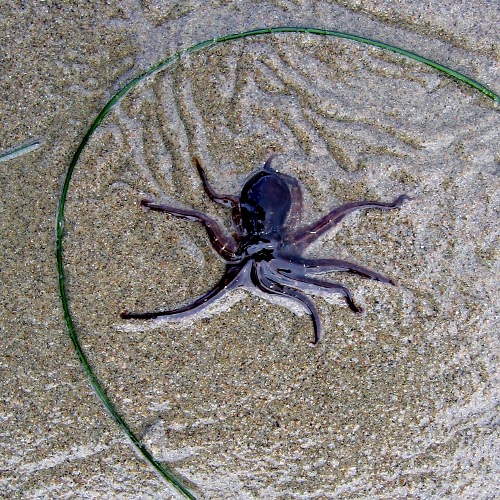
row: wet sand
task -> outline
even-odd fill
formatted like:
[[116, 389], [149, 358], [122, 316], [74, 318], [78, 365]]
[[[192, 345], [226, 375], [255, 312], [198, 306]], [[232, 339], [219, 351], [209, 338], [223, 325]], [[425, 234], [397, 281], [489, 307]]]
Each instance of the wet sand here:
[[[95, 372], [120, 413], [157, 459], [165, 462], [203, 498], [491, 498], [499, 496], [498, 373], [500, 126], [499, 106], [476, 91], [407, 58], [345, 40], [289, 33], [235, 41], [193, 55], [135, 87], [102, 123], [83, 152], [67, 196], [64, 255], [70, 307], [78, 336]], [[277, 2], [260, 4], [241, 2], [220, 6], [190, 3], [174, 8], [155, 2], [128, 2], [95, 10], [64, 3], [25, 8], [9, 7], [3, 16], [2, 106], [1, 153], [24, 143], [40, 146], [0, 164], [2, 179], [2, 288], [1, 341], [3, 450], [0, 495], [12, 498], [176, 498], [176, 493], [142, 461], [94, 394], [77, 359], [67, 333], [58, 294], [54, 234], [57, 205], [68, 162], [97, 113], [123, 84], [163, 58], [204, 39], [263, 26], [306, 25], [351, 32], [407, 48], [462, 72], [500, 93], [499, 8], [485, 0], [470, 6], [448, 2], [417, 7], [411, 2], [343, 2], [342, 4]], [[240, 290], [203, 316], [186, 323], [129, 323], [118, 318], [122, 309], [147, 310], [176, 307], [209, 290], [221, 276], [224, 264], [215, 256], [201, 226], [139, 209], [141, 196], [206, 211], [230, 228], [229, 213], [206, 199], [190, 159], [197, 155], [218, 191], [236, 194], [273, 151], [276, 169], [299, 178], [304, 191], [304, 223], [315, 220], [339, 203], [367, 198], [390, 201], [404, 192], [414, 200], [394, 212], [367, 211], [353, 215], [312, 247], [308, 256], [346, 258], [392, 276], [398, 288], [338, 273], [329, 277], [347, 286], [366, 313], [355, 316], [337, 296], [313, 296], [325, 325], [325, 339], [312, 349], [313, 325], [304, 311]]]

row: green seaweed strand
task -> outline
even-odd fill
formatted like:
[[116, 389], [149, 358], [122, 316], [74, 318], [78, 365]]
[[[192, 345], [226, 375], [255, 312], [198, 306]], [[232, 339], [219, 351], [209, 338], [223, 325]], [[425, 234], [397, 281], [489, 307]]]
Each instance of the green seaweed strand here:
[[18, 157], [25, 154], [29, 153], [37, 149], [41, 144], [41, 140], [34, 139], [23, 144], [12, 148], [0, 154], [0, 162], [4, 162]]
[[91, 385], [106, 408], [146, 461], [150, 463], [159, 474], [188, 499], [197, 499], [194, 495], [174, 474], [169, 468], [156, 461], [116, 410], [94, 373], [78, 339], [73, 323], [69, 307], [64, 276], [63, 255], [64, 220], [64, 210], [71, 179], [82, 152], [97, 128], [115, 105], [134, 87], [140, 82], [149, 76], [172, 65], [183, 57], [196, 52], [222, 43], [259, 35], [286, 33], [304, 33], [323, 36], [329, 36], [346, 39], [391, 51], [427, 65], [479, 91], [496, 102], [500, 104], [500, 96], [482, 84], [454, 70], [436, 62], [404, 49], [379, 41], [344, 32], [304, 27], [269, 27], [244, 32], [226, 35], [201, 42], [179, 52], [157, 63], [122, 87], [107, 103], [99, 113], [84, 136], [72, 158], [67, 171], [59, 202], [56, 220], [56, 249], [59, 290], [65, 319], [69, 334], [77, 355], [83, 368], [89, 379]]
[[[90, 381], [91, 385], [99, 398], [116, 422], [128, 437], [139, 452], [154, 468], [157, 472], [180, 492], [190, 499], [196, 500], [195, 496], [175, 476], [171, 470], [157, 461], [153, 457], [117, 411], [94, 373], [78, 339], [73, 323], [68, 303], [64, 278], [63, 259], [64, 210], [71, 178], [81, 153], [96, 129], [115, 104], [134, 86], [146, 76], [142, 75], [132, 80], [110, 99], [94, 121], [78, 147], [70, 163], [62, 190], [57, 216], [56, 229], [56, 248], [59, 290], [63, 308], [65, 320], [71, 340], [81, 364]], [[172, 62], [176, 60], [176, 56], [172, 56]]]

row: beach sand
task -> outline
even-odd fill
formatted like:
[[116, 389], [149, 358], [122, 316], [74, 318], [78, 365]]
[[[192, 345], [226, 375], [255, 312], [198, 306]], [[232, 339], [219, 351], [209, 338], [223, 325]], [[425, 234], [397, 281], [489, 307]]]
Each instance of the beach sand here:
[[[140, 83], [108, 114], [83, 151], [70, 184], [65, 212], [64, 265], [70, 310], [79, 340], [100, 382], [121, 415], [157, 460], [164, 462], [202, 498], [494, 498], [499, 496], [499, 297], [500, 115], [497, 103], [472, 88], [408, 58], [348, 40], [304, 34], [277, 34], [232, 41], [191, 55]], [[55, 251], [55, 221], [59, 198], [70, 160], [99, 111], [124, 84], [164, 58], [205, 39], [266, 26], [311, 26], [353, 33], [403, 47], [464, 73], [500, 94], [500, 9], [495, 2], [370, 2], [186, 2], [179, 4], [128, 1], [92, 8], [65, 2], [21, 7], [10, 4], [2, 15], [1, 111], [0, 154], [26, 142], [31, 150], [1, 162], [2, 224], [0, 345], [2, 438], [0, 496], [11, 498], [178, 498], [178, 494], [142, 460], [92, 390], [69, 338], [59, 297]], [[274, 152], [274, 168], [299, 179], [304, 191], [304, 224], [315, 220], [339, 203], [362, 199], [393, 200], [403, 192], [414, 199], [398, 210], [357, 212], [310, 248], [307, 256], [349, 259], [389, 275], [398, 288], [338, 273], [329, 277], [349, 287], [364, 315], [354, 315], [338, 296], [313, 296], [325, 326], [325, 338], [312, 349], [313, 325], [305, 311], [238, 289], [205, 315], [188, 322], [129, 322], [119, 318], [121, 309], [142, 311], [172, 308], [206, 292], [220, 277], [224, 269], [200, 225], [140, 209], [141, 197], [205, 211], [230, 228], [229, 211], [208, 201], [190, 159], [197, 156], [216, 190], [238, 195], [244, 182]]]

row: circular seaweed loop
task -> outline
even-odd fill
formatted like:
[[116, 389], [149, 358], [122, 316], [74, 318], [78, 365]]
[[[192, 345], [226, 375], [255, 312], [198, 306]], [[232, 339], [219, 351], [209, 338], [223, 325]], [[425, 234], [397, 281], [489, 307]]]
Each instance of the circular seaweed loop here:
[[90, 383], [100, 400], [116, 422], [125, 433], [142, 456], [159, 474], [187, 498], [196, 499], [195, 495], [180, 481], [170, 469], [157, 461], [153, 457], [117, 411], [99, 381], [96, 377], [79, 341], [73, 323], [68, 301], [64, 276], [63, 258], [64, 212], [67, 196], [72, 176], [81, 154], [94, 132], [115, 105], [137, 84], [151, 75], [170, 66], [185, 56], [221, 43], [228, 42], [253, 36], [284, 33], [304, 33], [323, 36], [330, 36], [354, 41], [394, 52], [429, 66], [453, 78], [466, 84], [482, 93], [496, 102], [500, 104], [500, 96], [485, 86], [461, 73], [436, 62], [404, 49], [383, 42], [344, 32], [314, 28], [302, 27], [268, 27], [239, 33], [231, 34], [207, 40], [180, 51], [152, 66], [143, 73], [130, 81], [111, 98], [99, 113], [84, 136], [72, 158], [67, 171], [59, 202], [56, 220], [56, 248], [58, 279], [58, 284], [66, 325], [77, 355]]

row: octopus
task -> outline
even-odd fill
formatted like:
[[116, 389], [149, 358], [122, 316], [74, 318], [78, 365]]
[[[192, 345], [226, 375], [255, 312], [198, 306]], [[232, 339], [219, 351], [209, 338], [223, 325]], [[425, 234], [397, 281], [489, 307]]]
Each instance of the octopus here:
[[308, 247], [328, 231], [335, 227], [348, 215], [359, 210], [373, 208], [385, 210], [397, 208], [412, 198], [402, 194], [391, 203], [367, 200], [345, 203], [335, 208], [317, 221], [305, 227], [297, 227], [303, 213], [303, 198], [299, 181], [294, 177], [279, 172], [270, 167], [274, 154], [265, 162], [264, 166], [245, 183], [239, 196], [217, 193], [208, 181], [207, 176], [198, 159], [193, 160], [203, 185], [204, 191], [212, 201], [231, 209], [234, 234], [229, 236], [216, 220], [200, 211], [169, 206], [146, 199], [141, 199], [141, 206], [152, 211], [163, 212], [174, 216], [203, 224], [213, 248], [225, 262], [225, 273], [213, 288], [186, 305], [174, 309], [148, 312], [121, 312], [121, 318], [131, 320], [148, 320], [167, 316], [174, 320], [191, 317], [197, 314], [225, 295], [239, 287], [249, 290], [256, 289], [263, 293], [283, 297], [301, 304], [308, 312], [313, 322], [315, 335], [312, 344], [317, 345], [323, 337], [324, 331], [316, 305], [307, 293], [332, 293], [341, 295], [350, 309], [355, 313], [362, 313], [362, 308], [356, 305], [348, 288], [340, 284], [318, 278], [322, 274], [333, 272], [346, 272], [395, 286], [395, 282], [389, 277], [352, 262], [331, 258], [309, 259], [302, 256]]

